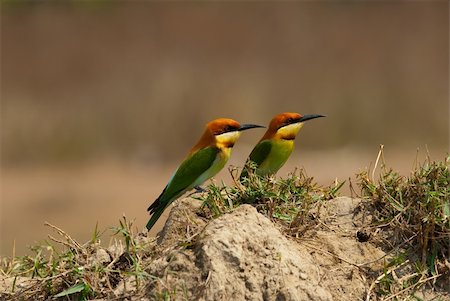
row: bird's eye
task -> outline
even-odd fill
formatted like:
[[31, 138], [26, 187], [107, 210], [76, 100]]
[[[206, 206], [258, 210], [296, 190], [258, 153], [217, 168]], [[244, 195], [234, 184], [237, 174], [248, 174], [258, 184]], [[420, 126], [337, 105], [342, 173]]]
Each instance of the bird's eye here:
[[230, 125], [225, 126], [227, 127], [222, 128], [222, 129], [219, 134], [230, 132], [234, 130], [234, 129], [235, 128]]

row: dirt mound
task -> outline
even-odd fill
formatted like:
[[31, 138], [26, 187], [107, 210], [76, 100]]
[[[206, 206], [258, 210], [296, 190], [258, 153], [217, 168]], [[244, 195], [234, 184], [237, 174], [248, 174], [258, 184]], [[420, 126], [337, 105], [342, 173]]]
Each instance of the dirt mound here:
[[[242, 205], [233, 211], [210, 222], [193, 241], [189, 248], [175, 249], [153, 263], [151, 272], [163, 281], [150, 286], [149, 293], [155, 296], [162, 288], [181, 292], [172, 297], [176, 299], [218, 300], [353, 300], [363, 297], [368, 285], [360, 266], [381, 258], [384, 254], [381, 250], [368, 243], [360, 243], [356, 238], [358, 228], [353, 221], [358, 200], [347, 198], [338, 198], [327, 203], [317, 218], [322, 224], [315, 230], [307, 232], [303, 238], [297, 241], [286, 238], [274, 224], [250, 205]], [[168, 223], [161, 236], [160, 242], [163, 246], [165, 240], [173, 242], [180, 224], [186, 225], [186, 216], [190, 221], [195, 221], [192, 208], [188, 208], [192, 201], [184, 201], [173, 209]], [[196, 224], [203, 225], [201, 218]]]
[[371, 270], [378, 270], [383, 267], [379, 264], [384, 262], [381, 260], [386, 254], [380, 249], [370, 242], [361, 242], [358, 238], [358, 232], [363, 233], [364, 226], [370, 221], [370, 217], [360, 214], [359, 209], [360, 200], [346, 197], [339, 197], [326, 203], [318, 215], [319, 228], [306, 233], [299, 241], [299, 247], [310, 253], [314, 261], [319, 267], [321, 278], [321, 283], [330, 290], [333, 296], [333, 300], [359, 300], [365, 295], [370, 284], [366, 279], [367, 272]]
[[[169, 218], [157, 240], [138, 232], [132, 241], [133, 247], [127, 252], [120, 243], [105, 249], [96, 245], [95, 252], [78, 254], [86, 277], [97, 277], [99, 282], [104, 281], [110, 290], [102, 295], [105, 299], [152, 300], [308, 300], [316, 301], [339, 300], [384, 300], [384, 296], [375, 292], [375, 284], [389, 273], [396, 277], [402, 277], [401, 270], [394, 274], [393, 268], [386, 273], [386, 264], [392, 261], [393, 254], [383, 252], [376, 232], [370, 234], [371, 213], [361, 209], [361, 200], [343, 197], [320, 203], [308, 212], [308, 221], [290, 228], [277, 222], [273, 222], [250, 205], [241, 205], [231, 212], [214, 219], [202, 217], [199, 201], [187, 198], [176, 202], [171, 210]], [[57, 278], [53, 276], [44, 279], [40, 278], [0, 276], [0, 300], [48, 300], [49, 295], [43, 287], [53, 283], [56, 291], [61, 292], [61, 282], [72, 268]], [[414, 291], [414, 296], [423, 300], [450, 300], [448, 290], [437, 291], [424, 286]], [[54, 299], [75, 300], [81, 296], [82, 282], [57, 294]], [[132, 226], [126, 226], [123, 230], [127, 233]], [[56, 278], [59, 283], [47, 282]], [[121, 225], [127, 225], [126, 219]], [[86, 250], [95, 246], [89, 245]], [[32, 292], [40, 292], [39, 296]]]

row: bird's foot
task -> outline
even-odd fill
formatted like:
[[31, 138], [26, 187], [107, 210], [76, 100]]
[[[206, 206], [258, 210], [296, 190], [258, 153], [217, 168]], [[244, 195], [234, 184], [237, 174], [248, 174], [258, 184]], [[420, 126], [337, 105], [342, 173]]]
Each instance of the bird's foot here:
[[207, 191], [203, 188], [199, 186], [194, 186], [193, 189], [194, 187], [194, 191], [186, 196], [189, 197], [190, 197], [195, 194], [200, 193], [206, 192]]
[[195, 189], [195, 193], [202, 193], [207, 191], [203, 188], [199, 186], [195, 186], [194, 189]]

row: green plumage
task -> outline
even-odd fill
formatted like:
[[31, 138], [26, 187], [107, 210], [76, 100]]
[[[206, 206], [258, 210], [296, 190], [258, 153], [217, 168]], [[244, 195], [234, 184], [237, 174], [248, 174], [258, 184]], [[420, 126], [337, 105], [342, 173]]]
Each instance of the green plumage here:
[[[246, 164], [246, 166], [243, 170], [240, 176], [241, 182], [244, 177], [248, 177], [248, 172], [252, 165], [254, 166], [256, 174], [261, 176], [269, 174], [275, 174], [284, 164], [288, 159], [292, 152], [294, 147], [294, 143], [293, 140], [281, 140], [268, 139], [262, 141], [258, 143], [252, 151]], [[254, 164], [249, 164], [250, 161]]]
[[201, 184], [210, 177], [208, 170], [213, 167], [215, 161], [221, 149], [214, 147], [207, 147], [197, 151], [184, 160], [174, 174], [161, 194], [150, 206], [147, 210], [152, 214], [152, 216], [146, 226], [148, 230], [150, 230], [170, 203], [187, 191], [193, 188], [193, 187]]
[[272, 147], [272, 141], [268, 140], [263, 140], [255, 146], [255, 147], [252, 151], [249, 157], [249, 159], [253, 162], [258, 166], [260, 166], [266, 159], [269, 155], [271, 151]]
[[252, 151], [240, 176], [240, 178], [241, 182], [244, 177], [248, 177], [249, 168], [251, 168], [249, 162], [253, 162], [253, 167], [254, 167], [258, 168], [264, 161], [269, 155], [272, 147], [271, 141], [269, 140], [263, 140], [256, 145]]

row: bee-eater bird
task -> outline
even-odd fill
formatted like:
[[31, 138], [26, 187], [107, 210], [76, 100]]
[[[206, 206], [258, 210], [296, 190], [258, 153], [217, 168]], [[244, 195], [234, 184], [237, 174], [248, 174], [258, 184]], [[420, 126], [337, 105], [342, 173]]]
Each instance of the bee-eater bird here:
[[230, 156], [232, 148], [239, 137], [242, 131], [253, 128], [263, 128], [264, 126], [249, 124], [240, 125], [237, 121], [231, 119], [222, 118], [211, 121], [207, 124], [204, 132], [199, 141], [195, 144], [181, 164], [174, 173], [166, 186], [158, 198], [147, 209], [152, 215], [146, 226], [148, 230], [150, 230], [170, 203], [187, 191], [201, 184], [218, 173], [224, 167]]
[[246, 166], [243, 170], [240, 176], [241, 182], [243, 178], [248, 176], [248, 172], [251, 167], [255, 168], [254, 172], [258, 175], [262, 176], [275, 174], [286, 162], [294, 149], [294, 141], [297, 134], [304, 124], [305, 121], [325, 116], [316, 114], [312, 115], [301, 115], [297, 113], [282, 113], [277, 115], [272, 119], [266, 132], [262, 138], [252, 151], [247, 160]]

